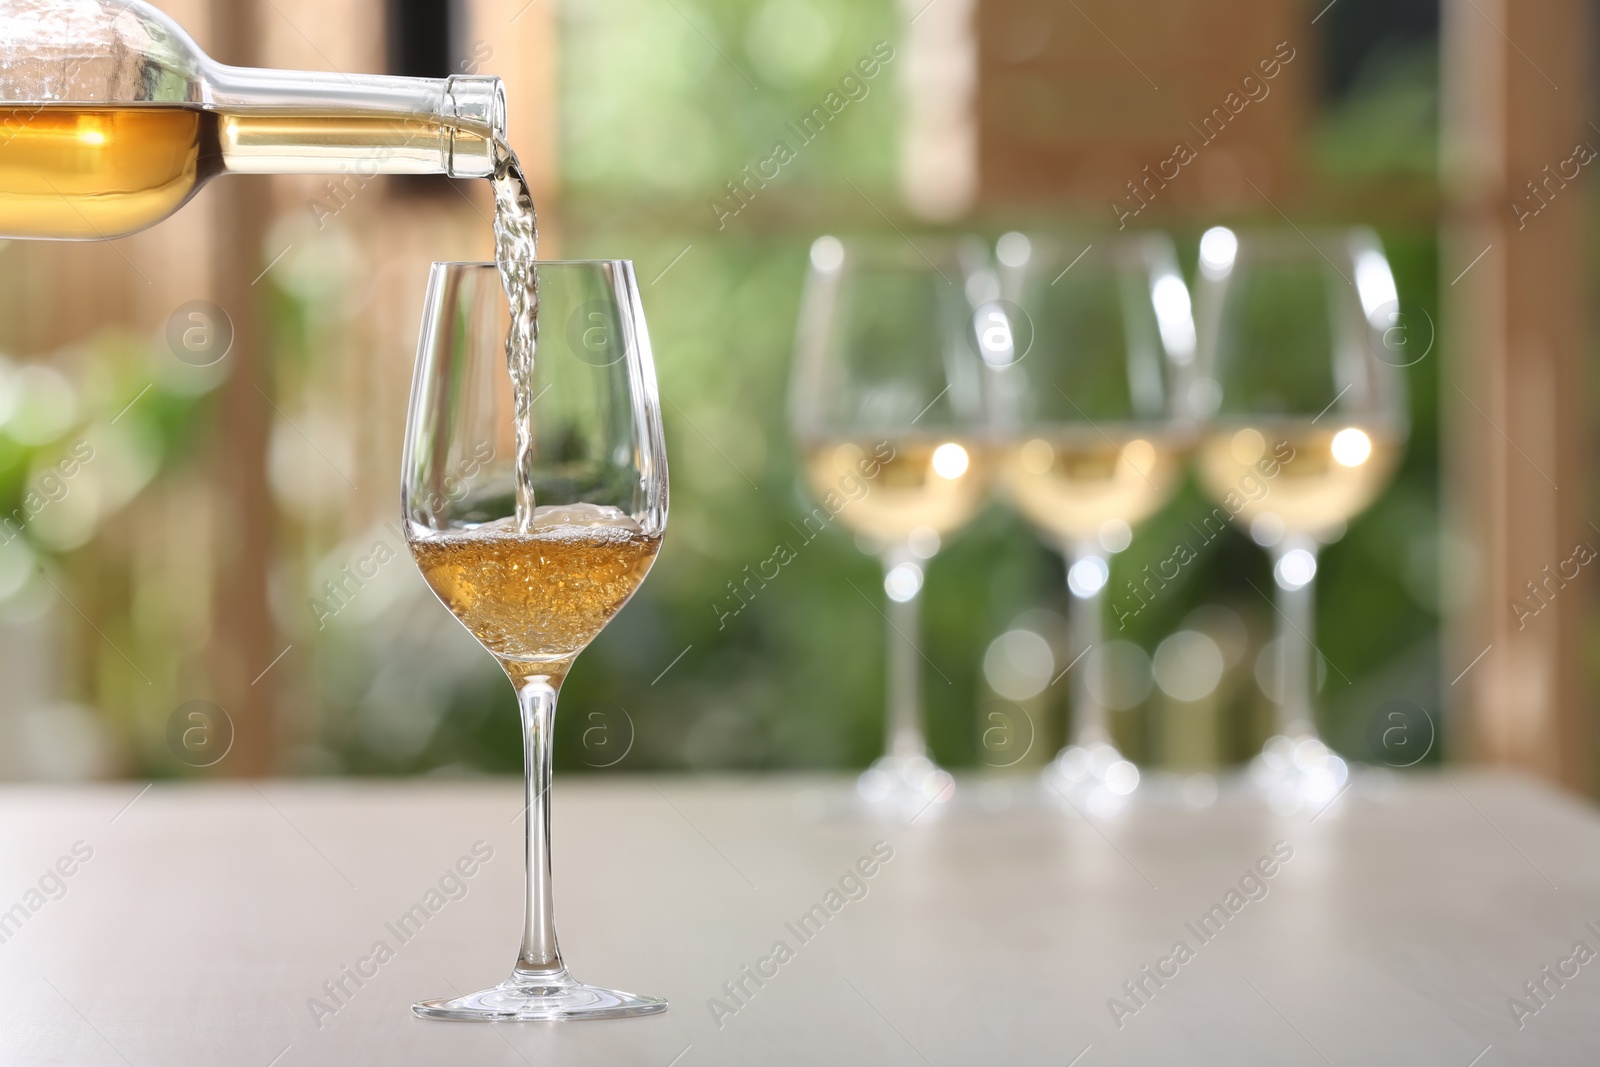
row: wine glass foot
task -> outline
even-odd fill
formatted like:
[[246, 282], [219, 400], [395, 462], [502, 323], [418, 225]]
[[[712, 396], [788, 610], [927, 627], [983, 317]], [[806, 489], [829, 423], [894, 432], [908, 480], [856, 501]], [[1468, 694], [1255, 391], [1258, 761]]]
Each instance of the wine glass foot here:
[[955, 787], [953, 777], [925, 756], [888, 756], [879, 759], [857, 780], [857, 795], [870, 809], [895, 814], [912, 821], [923, 814], [937, 811], [953, 797]]
[[665, 1011], [668, 1005], [665, 999], [591, 986], [575, 981], [564, 970], [556, 974], [537, 975], [518, 971], [498, 986], [456, 998], [423, 1001], [413, 1005], [413, 1014], [426, 1019], [493, 1022], [615, 1018], [652, 1014]]
[[1086, 745], [1075, 744], [1064, 748], [1044, 771], [1042, 777], [1046, 788], [1070, 804], [1087, 806], [1094, 815], [1109, 815], [1123, 808], [1140, 784], [1140, 774], [1137, 767], [1108, 742], [1094, 742]]
[[1349, 766], [1314, 735], [1297, 734], [1293, 736], [1278, 735], [1269, 739], [1250, 765], [1250, 776], [1255, 785], [1264, 792], [1271, 808], [1280, 815], [1287, 815], [1303, 809], [1320, 809], [1332, 803], [1349, 781]]

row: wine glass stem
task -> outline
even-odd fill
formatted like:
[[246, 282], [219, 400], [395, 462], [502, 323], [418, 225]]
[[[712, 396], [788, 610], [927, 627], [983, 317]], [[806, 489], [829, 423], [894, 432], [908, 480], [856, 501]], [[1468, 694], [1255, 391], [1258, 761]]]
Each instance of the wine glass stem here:
[[551, 735], [558, 691], [544, 677], [536, 676], [525, 681], [518, 690], [525, 750], [527, 900], [524, 936], [516, 971], [555, 976], [564, 972], [554, 927], [550, 840], [550, 788], [552, 777]]
[[[888, 754], [902, 759], [926, 756], [926, 745], [921, 722], [920, 680], [918, 638], [921, 586], [919, 582], [917, 590], [906, 600], [889, 599], [886, 615], [887, 675], [887, 710]], [[908, 551], [887, 554], [883, 561], [886, 575], [902, 562], [914, 562]]]
[[[1314, 682], [1313, 678], [1314, 578], [1297, 588], [1285, 588], [1280, 581], [1278, 588], [1278, 671], [1279, 679], [1278, 734], [1289, 737], [1316, 736], [1313, 702]], [[1313, 537], [1292, 535], [1279, 542], [1274, 558], [1275, 577], [1278, 570], [1277, 562], [1294, 549], [1305, 550], [1315, 559], [1319, 545]]]
[[[1080, 596], [1069, 588], [1069, 625], [1071, 654], [1078, 663], [1072, 682], [1072, 692], [1075, 724], [1074, 743], [1082, 747], [1111, 742], [1106, 707], [1095, 698], [1088, 683], [1090, 652], [1103, 642], [1103, 599], [1107, 583], [1103, 583], [1088, 596]], [[1099, 556], [1091, 545], [1080, 544], [1063, 552], [1068, 574], [1077, 561]]]

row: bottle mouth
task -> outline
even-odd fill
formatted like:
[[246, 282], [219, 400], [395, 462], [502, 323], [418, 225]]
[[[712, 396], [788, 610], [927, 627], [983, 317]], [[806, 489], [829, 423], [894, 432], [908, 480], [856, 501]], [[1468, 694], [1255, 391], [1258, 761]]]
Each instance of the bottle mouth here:
[[446, 173], [457, 178], [492, 177], [498, 162], [496, 145], [506, 144], [507, 106], [503, 82], [496, 76], [462, 75], [450, 77], [446, 83], [443, 113], [449, 125], [449, 160]]
[[507, 125], [507, 105], [503, 81], [497, 76], [475, 75], [459, 75], [448, 78], [446, 88], [446, 112], [448, 117], [477, 134], [495, 139], [504, 139]]

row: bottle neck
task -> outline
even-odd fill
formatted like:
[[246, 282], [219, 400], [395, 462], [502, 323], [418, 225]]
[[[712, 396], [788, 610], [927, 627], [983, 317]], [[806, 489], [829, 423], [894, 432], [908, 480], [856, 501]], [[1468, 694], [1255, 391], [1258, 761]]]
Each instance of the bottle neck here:
[[220, 114], [219, 135], [224, 170], [236, 173], [277, 174], [354, 172], [364, 174], [443, 174], [455, 177], [485, 177], [494, 173], [494, 140], [505, 138], [506, 108], [503, 86], [497, 77], [464, 76], [436, 79], [262, 69], [211, 64], [206, 70], [205, 104]]

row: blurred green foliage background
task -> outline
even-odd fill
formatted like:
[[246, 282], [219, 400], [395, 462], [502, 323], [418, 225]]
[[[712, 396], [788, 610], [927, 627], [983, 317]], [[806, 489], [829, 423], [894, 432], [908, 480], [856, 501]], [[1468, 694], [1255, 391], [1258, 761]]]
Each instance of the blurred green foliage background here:
[[[883, 748], [884, 630], [880, 565], [838, 528], [821, 535], [724, 626], [713, 608], [746, 567], [767, 558], [814, 503], [801, 484], [785, 421], [785, 389], [808, 247], [820, 232], [922, 232], [897, 208], [898, 57], [819, 135], [804, 145], [789, 129], [881, 43], [898, 40], [902, 15], [890, 0], [619, 0], [602, 5], [568, 0], [560, 5], [562, 199], [543, 219], [566, 257], [626, 257], [636, 261], [655, 350], [668, 433], [673, 501], [666, 545], [648, 583], [579, 661], [563, 690], [556, 761], [567, 770], [860, 768]], [[342, 543], [308, 529], [275, 581], [278, 617], [305, 660], [285, 694], [298, 723], [286, 770], [312, 774], [517, 773], [523, 758], [514, 698], [492, 661], [430, 597], [383, 513]], [[1372, 756], [1369, 726], [1388, 700], [1409, 700], [1440, 720], [1439, 348], [1407, 370], [1412, 433], [1392, 487], [1321, 558], [1316, 641], [1331, 664], [1318, 700], [1329, 743], [1356, 760]], [[1017, 627], [1039, 631], [1065, 668], [1065, 579], [1060, 559], [998, 501], [930, 562], [923, 599], [923, 679], [928, 733], [937, 760], [956, 769], [995, 764], [981, 742], [996, 695], [983, 669], [991, 641]], [[1210, 696], [1185, 704], [1149, 686], [1113, 722], [1123, 750], [1147, 765], [1209, 770], [1247, 760], [1268, 732], [1271, 709], [1255, 667], [1273, 627], [1268, 557], [1242, 530], [1229, 530], [1121, 633], [1148, 654], [1178, 628], [1203, 629], [1223, 648], [1228, 669]], [[1429, 188], [1438, 157], [1437, 3], [1343, 0], [1320, 21], [1324, 97], [1304, 144], [1307, 170], [1319, 178]], [[116, 435], [115, 456], [139, 459], [134, 493], [199, 469], [195, 437], [215, 422], [215, 373], [179, 374], [143, 339], [110, 336], [56, 361], [58, 382], [0, 363], [0, 429], [25, 389], [55, 389], [60, 426], [0, 431], [0, 507], [17, 508], [42, 469], [83, 434]], [[121, 502], [112, 501], [53, 539], [49, 520], [0, 552], [0, 612], [15, 622], [40, 602], [39, 576], [65, 571], [109, 602], [134, 604], [111, 621], [110, 644], [87, 637], [103, 692], [81, 694], [128, 743], [122, 770], [152, 776], [190, 773], [167, 750], [162, 729], [172, 706], [149, 697], [133, 669], [169, 675], [208, 590], [168, 590], [160, 612], [116, 584], [130, 573], [81, 548]], [[291, 378], [330, 358], [322, 339], [347, 293], [328, 279], [356, 274], [350, 237], [333, 233], [271, 275], [277, 374]], [[1381, 231], [1417, 345], [1427, 344], [1439, 287], [1437, 239], [1429, 225]], [[1165, 556], [1210, 506], [1192, 479], [1113, 562], [1111, 590]], [[328, 576], [382, 542], [400, 551], [350, 606], [320, 626], [304, 608]], [[1016, 770], [1039, 766], [1064, 738], [1068, 683], [1022, 702], [1034, 735]], [[782, 141], [795, 157], [735, 215], [725, 187]], [[1010, 216], [967, 220], [962, 229], [992, 239], [1013, 226], [1065, 231], [1084, 218]], [[1188, 274], [1208, 218], [1170, 223]], [[65, 521], [93, 496], [84, 490], [51, 507]], [[165, 491], [180, 516], [186, 488], [174, 480]], [[1313, 220], [1323, 225], [1366, 222], [1355, 212]]]

